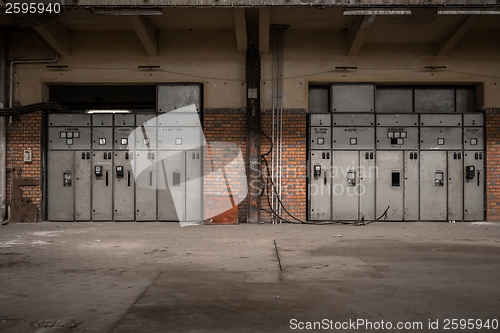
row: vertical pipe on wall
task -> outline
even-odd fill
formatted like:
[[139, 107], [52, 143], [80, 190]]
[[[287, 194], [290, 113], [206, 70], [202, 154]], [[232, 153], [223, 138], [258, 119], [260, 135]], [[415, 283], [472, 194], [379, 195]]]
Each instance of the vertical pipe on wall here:
[[[1, 115], [0, 120], [0, 221], [3, 221], [6, 215], [6, 188], [7, 184], [6, 177], [7, 177], [6, 162], [7, 147], [6, 140], [7, 136], [6, 131], [6, 117]], [[0, 32], [0, 98], [1, 108], [6, 107], [6, 72], [7, 68], [6, 65], [7, 61], [6, 44], [6, 29], [1, 27]]]
[[[272, 75], [272, 100], [273, 104], [272, 117], [272, 138], [273, 142], [272, 159], [272, 178], [274, 185], [271, 199], [273, 209], [280, 217], [282, 213], [282, 208], [280, 203], [282, 190], [282, 175], [283, 125], [283, 102], [282, 98], [283, 92], [283, 56], [284, 50], [283, 35], [288, 26], [284, 25], [272, 25], [273, 46]], [[273, 216], [273, 224], [282, 221]]]

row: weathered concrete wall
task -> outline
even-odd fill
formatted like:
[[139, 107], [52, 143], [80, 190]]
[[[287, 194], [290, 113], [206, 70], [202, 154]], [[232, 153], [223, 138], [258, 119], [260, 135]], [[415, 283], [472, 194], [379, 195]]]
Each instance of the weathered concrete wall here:
[[[160, 57], [152, 58], [147, 56], [139, 40], [133, 31], [74, 31], [73, 57], [62, 57], [58, 65], [67, 65], [68, 69], [61, 70], [47, 69], [44, 64], [17, 65], [15, 69], [15, 100], [24, 105], [44, 100], [42, 84], [81, 83], [198, 82], [204, 84], [205, 106], [209, 108], [237, 108], [245, 106], [244, 55], [237, 53], [234, 30], [164, 30], [160, 36]], [[290, 29], [284, 35], [284, 92], [283, 103], [285, 108], [307, 108], [307, 88], [309, 83], [354, 82], [444, 84], [480, 84], [485, 96], [478, 96], [478, 109], [500, 106], [500, 86], [499, 82], [500, 64], [497, 57], [500, 52], [500, 33], [496, 31], [470, 31], [446, 57], [436, 57], [433, 44], [364, 44], [358, 56], [346, 56], [346, 35], [339, 31]], [[24, 45], [17, 42], [11, 58], [21, 58], [23, 48], [27, 59], [53, 57], [53, 53], [42, 46], [39, 37], [21, 38]], [[270, 54], [262, 57], [262, 108], [271, 108], [271, 73], [272, 59]], [[138, 65], [160, 65], [160, 70], [149, 70], [137, 69]], [[335, 66], [357, 66], [357, 70], [347, 71], [335, 70]], [[433, 65], [447, 66], [444, 70], [424, 70], [425, 66]]]

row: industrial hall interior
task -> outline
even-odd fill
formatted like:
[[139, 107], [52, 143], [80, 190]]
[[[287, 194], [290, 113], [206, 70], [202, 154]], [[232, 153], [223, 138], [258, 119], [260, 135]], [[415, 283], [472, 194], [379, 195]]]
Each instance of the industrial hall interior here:
[[497, 1], [442, 0], [438, 1], [246, 0], [163, 0], [141, 1], [56, 0], [52, 1], [1, 1], [0, 25], [0, 220], [15, 222], [61, 221], [172, 221], [191, 224], [286, 223], [369, 223], [375, 221], [500, 221], [500, 6]]

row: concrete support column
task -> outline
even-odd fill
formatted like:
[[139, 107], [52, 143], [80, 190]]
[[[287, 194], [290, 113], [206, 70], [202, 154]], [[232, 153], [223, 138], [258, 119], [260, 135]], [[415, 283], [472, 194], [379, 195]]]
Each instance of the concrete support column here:
[[485, 111], [485, 129], [486, 133], [485, 137], [486, 141], [486, 164], [485, 168], [486, 172], [486, 221], [493, 222], [500, 222], [500, 108], [487, 108]]
[[[7, 149], [7, 132], [6, 123], [7, 121], [5, 116], [0, 116], [0, 221], [3, 221], [6, 215], [6, 196], [7, 176], [6, 171], [7, 165], [6, 161]], [[6, 107], [6, 76], [7, 67], [6, 65], [7, 61], [6, 42], [6, 29], [2, 28], [0, 31], [0, 108]]]
[[248, 202], [247, 223], [256, 223], [260, 222], [261, 208], [261, 200], [260, 196], [262, 188], [261, 183], [261, 158], [260, 153], [261, 139], [261, 120], [260, 97], [261, 65], [261, 61], [259, 51], [252, 45], [247, 49], [246, 58], [246, 73], [247, 95], [246, 119], [247, 135], [247, 142], [248, 188]]

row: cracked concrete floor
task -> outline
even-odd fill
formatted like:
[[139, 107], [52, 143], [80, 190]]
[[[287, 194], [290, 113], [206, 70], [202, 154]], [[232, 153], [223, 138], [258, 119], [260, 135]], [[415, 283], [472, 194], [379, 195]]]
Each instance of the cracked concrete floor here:
[[[428, 332], [429, 320], [439, 323], [438, 331], [444, 331], [445, 319], [463, 319], [500, 320], [500, 223], [378, 223], [361, 227], [341, 225], [316, 226], [312, 225], [273, 225], [195, 226], [181, 228], [178, 223], [39, 223], [35, 224], [11, 224], [0, 228], [0, 331], [12, 333], [23, 332], [100, 332], [290, 332], [294, 324], [328, 320], [338, 324], [361, 319], [371, 321], [422, 323], [422, 329], [375, 330], [379, 332]], [[365, 326], [331, 329], [337, 332], [372, 332]]]

